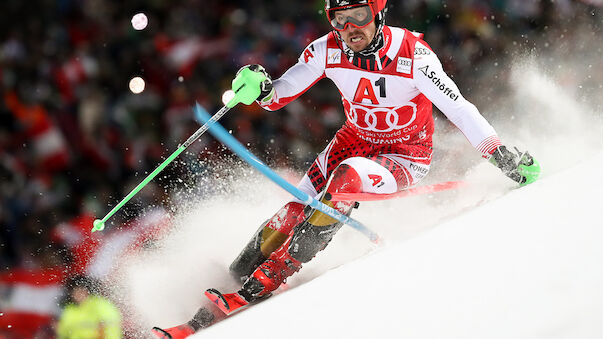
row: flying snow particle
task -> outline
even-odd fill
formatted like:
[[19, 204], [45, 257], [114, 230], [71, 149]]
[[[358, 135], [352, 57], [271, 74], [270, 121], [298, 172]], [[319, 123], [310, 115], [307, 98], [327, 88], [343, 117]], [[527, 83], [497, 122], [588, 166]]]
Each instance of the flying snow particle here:
[[129, 84], [129, 88], [134, 94], [138, 94], [144, 91], [145, 87], [145, 81], [140, 77], [135, 77], [130, 80]]
[[233, 99], [235, 95], [234, 91], [230, 90], [226, 90], [228, 91], [225, 91], [222, 97], [222, 101], [224, 105], [225, 105]]
[[131, 21], [132, 25], [135, 30], [142, 30], [147, 27], [148, 21], [148, 20], [147, 16], [143, 13], [138, 13], [133, 16]]

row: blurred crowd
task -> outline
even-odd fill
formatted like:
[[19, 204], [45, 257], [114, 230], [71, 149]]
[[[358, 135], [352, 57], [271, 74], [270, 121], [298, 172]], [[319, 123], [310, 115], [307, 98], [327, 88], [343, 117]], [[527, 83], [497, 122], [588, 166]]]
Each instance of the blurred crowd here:
[[[239, 67], [253, 63], [262, 64], [275, 79], [296, 62], [305, 45], [330, 31], [324, 12], [324, 1], [273, 1], [154, 0], [150, 1], [56, 0], [2, 0], [0, 10], [0, 138], [0, 338], [13, 338], [16, 329], [6, 322], [6, 309], [12, 307], [10, 282], [24, 282], [16, 273], [29, 272], [50, 270], [60, 283], [78, 274], [91, 275], [90, 263], [101, 239], [89, 233], [94, 216], [102, 216], [199, 127], [190, 108], [196, 100], [211, 114], [221, 107], [221, 97]], [[547, 47], [553, 37], [571, 36], [572, 21], [581, 18], [600, 31], [601, 15], [599, 1], [541, 0], [466, 0], [460, 1], [390, 0], [386, 23], [421, 32], [469, 100], [490, 76], [492, 64], [504, 71], [516, 51]], [[302, 97], [278, 113], [263, 112], [258, 106], [238, 107], [221, 120], [235, 136], [269, 164], [304, 170], [337, 130], [344, 119], [336, 88], [323, 80]], [[137, 197], [130, 206], [116, 216], [115, 224], [134, 229], [137, 224], [162, 221], [176, 202], [169, 199], [170, 193], [218, 170], [211, 164], [230, 155], [206, 135]], [[140, 76], [147, 82], [144, 92], [135, 95], [127, 88], [131, 77]], [[133, 30], [130, 20], [138, 12], [146, 13], [150, 24], [143, 30]], [[96, 278], [103, 278], [108, 270], [96, 270]], [[505, 91], [502, 78], [496, 91]], [[154, 217], [144, 221], [151, 207]]]

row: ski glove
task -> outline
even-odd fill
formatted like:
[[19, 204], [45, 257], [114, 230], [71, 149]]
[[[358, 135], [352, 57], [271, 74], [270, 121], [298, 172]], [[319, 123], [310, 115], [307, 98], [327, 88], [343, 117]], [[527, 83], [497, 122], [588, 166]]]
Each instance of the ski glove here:
[[257, 64], [243, 66], [236, 74], [235, 78], [232, 83], [232, 89], [240, 98], [240, 102], [249, 105], [257, 100], [263, 102], [269, 102], [272, 98], [274, 94], [274, 90], [271, 78], [262, 66]]
[[510, 151], [504, 146], [499, 146], [492, 155], [489, 161], [499, 168], [507, 176], [521, 185], [519, 186], [525, 186], [537, 180], [540, 174], [541, 169], [540, 165], [527, 151], [523, 153], [520, 152], [515, 148], [516, 153]]

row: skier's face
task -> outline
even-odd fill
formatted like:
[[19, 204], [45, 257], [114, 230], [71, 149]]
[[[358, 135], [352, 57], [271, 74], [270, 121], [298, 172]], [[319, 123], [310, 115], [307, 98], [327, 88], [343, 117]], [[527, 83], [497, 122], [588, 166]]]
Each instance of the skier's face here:
[[365, 49], [373, 39], [375, 35], [376, 31], [376, 26], [374, 21], [364, 27], [360, 28], [356, 26], [352, 25], [347, 25], [346, 30], [339, 31], [343, 40], [349, 48], [355, 52], [359, 52]]

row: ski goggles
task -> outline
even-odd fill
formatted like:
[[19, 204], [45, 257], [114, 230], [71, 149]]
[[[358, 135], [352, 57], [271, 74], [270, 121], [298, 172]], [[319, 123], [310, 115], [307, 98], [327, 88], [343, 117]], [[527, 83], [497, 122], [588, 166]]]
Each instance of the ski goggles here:
[[342, 31], [346, 29], [348, 25], [352, 25], [358, 28], [363, 28], [373, 21], [375, 16], [370, 6], [362, 4], [358, 6], [345, 9], [329, 9], [327, 13], [328, 15], [331, 26], [338, 31]]

